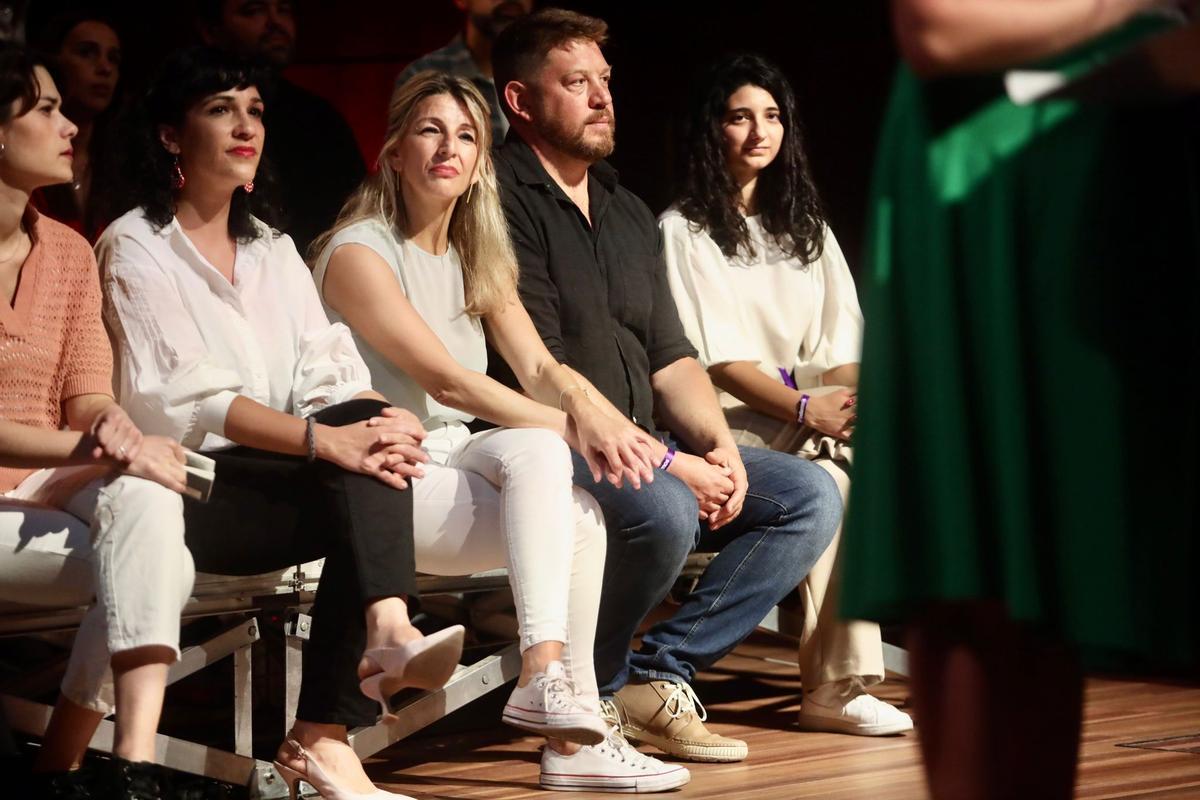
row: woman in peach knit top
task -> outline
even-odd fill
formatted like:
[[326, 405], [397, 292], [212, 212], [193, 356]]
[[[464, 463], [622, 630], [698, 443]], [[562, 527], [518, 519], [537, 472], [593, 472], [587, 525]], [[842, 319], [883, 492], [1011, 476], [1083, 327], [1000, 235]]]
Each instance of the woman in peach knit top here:
[[0, 316], [0, 600], [85, 604], [95, 600], [81, 627], [63, 683], [63, 697], [39, 755], [40, 780], [50, 796], [69, 796], [70, 772], [86, 746], [71, 718], [81, 709], [88, 713], [116, 708], [116, 737], [107, 797], [125, 798], [151, 780], [154, 741], [169, 665], [177, 659], [180, 610], [191, 592], [193, 568], [184, 540], [180, 492], [184, 487], [183, 450], [166, 437], [143, 436], [112, 398], [112, 355], [101, 319], [101, 296], [95, 261], [87, 242], [67, 227], [39, 215], [28, 203], [34, 189], [71, 180], [73, 124], [59, 111], [60, 95], [46, 69], [20, 47], [0, 42]]

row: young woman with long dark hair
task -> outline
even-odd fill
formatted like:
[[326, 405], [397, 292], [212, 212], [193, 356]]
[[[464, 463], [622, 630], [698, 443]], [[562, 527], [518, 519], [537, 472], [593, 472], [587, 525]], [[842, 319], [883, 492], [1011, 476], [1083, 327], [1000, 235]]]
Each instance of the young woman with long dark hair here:
[[[825, 218], [808, 168], [794, 93], [781, 70], [756, 55], [736, 55], [713, 65], [702, 81], [689, 118], [684, 186], [678, 203], [660, 217], [669, 279], [685, 328], [720, 391], [725, 414], [739, 443], [795, 453], [823, 467], [837, 483], [846, 502], [863, 321], [849, 267]], [[835, 539], [801, 584], [805, 615], [799, 657], [805, 690], [799, 719], [803, 728], [862, 735], [894, 734], [912, 728], [909, 716], [868, 694], [865, 687], [884, 679], [880, 629], [875, 623], [842, 620], [837, 612], [839, 537]]]

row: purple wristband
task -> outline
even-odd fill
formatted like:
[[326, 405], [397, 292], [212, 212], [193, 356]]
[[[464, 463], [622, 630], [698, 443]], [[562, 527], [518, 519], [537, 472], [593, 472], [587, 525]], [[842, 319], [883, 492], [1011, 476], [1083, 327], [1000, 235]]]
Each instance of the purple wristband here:
[[797, 414], [796, 420], [798, 425], [803, 425], [806, 411], [810, 398], [809, 394], [802, 394], [796, 406]]
[[668, 446], [667, 451], [662, 461], [658, 466], [659, 470], [667, 471], [673, 460], [676, 454], [675, 448]]

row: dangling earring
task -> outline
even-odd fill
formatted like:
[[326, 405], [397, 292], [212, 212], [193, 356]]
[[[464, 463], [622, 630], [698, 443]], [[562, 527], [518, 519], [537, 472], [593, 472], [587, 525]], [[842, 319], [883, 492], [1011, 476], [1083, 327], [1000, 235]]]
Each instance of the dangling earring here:
[[171, 184], [173, 189], [178, 190], [182, 189], [186, 183], [186, 179], [182, 171], [179, 161], [178, 155], [173, 156], [173, 170], [171, 178]]
[[471, 199], [474, 187], [476, 185], [473, 181], [469, 186], [464, 202], [464, 204], [469, 204]]
[[255, 188], [255, 184], [253, 178], [245, 183], [242, 187], [247, 194], [252, 193]]
[[0, 142], [0, 159], [3, 159], [5, 157], [6, 145], [4, 142]]

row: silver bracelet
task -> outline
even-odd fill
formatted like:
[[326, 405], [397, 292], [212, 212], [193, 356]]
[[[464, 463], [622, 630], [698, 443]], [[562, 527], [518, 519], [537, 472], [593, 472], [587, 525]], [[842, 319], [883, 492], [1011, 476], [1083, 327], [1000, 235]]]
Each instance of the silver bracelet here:
[[317, 456], [315, 434], [315, 420], [311, 416], [306, 418], [306, 424], [305, 441], [307, 453], [306, 460], [310, 463], [316, 462]]

